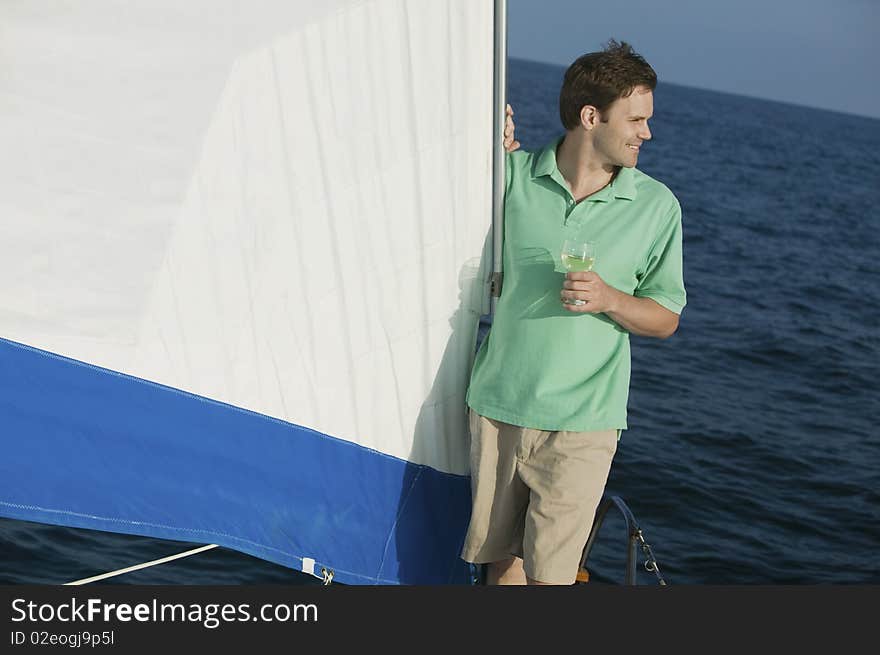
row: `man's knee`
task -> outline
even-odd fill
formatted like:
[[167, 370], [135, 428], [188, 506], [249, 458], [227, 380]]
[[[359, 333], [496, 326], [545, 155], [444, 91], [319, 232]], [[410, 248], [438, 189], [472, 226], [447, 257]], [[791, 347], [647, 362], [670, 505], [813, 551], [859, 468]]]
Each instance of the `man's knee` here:
[[518, 557], [513, 557], [503, 560], [489, 563], [487, 573], [487, 585], [523, 585], [527, 584], [526, 576], [523, 567], [523, 560]]

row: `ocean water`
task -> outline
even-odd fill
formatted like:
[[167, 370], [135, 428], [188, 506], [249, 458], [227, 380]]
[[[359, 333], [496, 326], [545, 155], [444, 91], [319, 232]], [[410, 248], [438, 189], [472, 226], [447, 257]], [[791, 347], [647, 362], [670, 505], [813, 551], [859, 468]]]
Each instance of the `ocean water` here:
[[[880, 442], [878, 438], [880, 358], [880, 124], [878, 120], [662, 83], [655, 92], [654, 138], [641, 149], [639, 168], [669, 185], [683, 207], [685, 278], [689, 298], [678, 332], [668, 341], [632, 337], [633, 369], [628, 421], [609, 479], [607, 494], [621, 496], [633, 511], [668, 584], [880, 584]], [[0, 583], [61, 583], [190, 549], [190, 544], [0, 519]], [[318, 580], [240, 553], [218, 550], [110, 580], [116, 584], [319, 584]], [[516, 113], [517, 136], [525, 149], [536, 149], [561, 132], [555, 104], [564, 68], [513, 59], [510, 63], [508, 97]], [[603, 526], [589, 566], [596, 581], [622, 582], [627, 543], [623, 520], [612, 510]], [[641, 571], [639, 583], [655, 584], [655, 576]]]

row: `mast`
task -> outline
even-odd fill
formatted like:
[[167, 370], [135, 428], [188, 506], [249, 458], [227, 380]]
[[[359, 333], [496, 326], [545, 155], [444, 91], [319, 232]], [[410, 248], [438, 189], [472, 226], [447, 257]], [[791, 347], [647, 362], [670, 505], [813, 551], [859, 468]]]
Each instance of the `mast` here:
[[493, 184], [492, 207], [492, 267], [489, 287], [490, 297], [489, 301], [490, 313], [494, 314], [498, 298], [500, 296], [503, 276], [503, 261], [502, 256], [505, 178], [505, 153], [503, 143], [503, 137], [506, 114], [507, 76], [507, 0], [495, 0], [494, 17], [494, 65], [493, 116]]

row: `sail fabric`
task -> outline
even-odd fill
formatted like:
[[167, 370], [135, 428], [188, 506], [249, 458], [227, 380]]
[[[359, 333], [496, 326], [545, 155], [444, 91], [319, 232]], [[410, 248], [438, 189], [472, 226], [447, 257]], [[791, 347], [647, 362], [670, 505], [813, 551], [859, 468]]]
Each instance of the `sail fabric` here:
[[467, 0], [260, 1], [256, 2], [109, 0], [65, 4], [36, 0], [0, 5], [0, 394], [0, 516], [228, 546], [296, 569], [313, 559], [344, 583], [437, 583], [466, 581], [467, 569], [458, 557], [469, 513], [468, 444], [464, 398], [480, 312], [484, 309], [487, 240], [491, 223], [492, 3]]

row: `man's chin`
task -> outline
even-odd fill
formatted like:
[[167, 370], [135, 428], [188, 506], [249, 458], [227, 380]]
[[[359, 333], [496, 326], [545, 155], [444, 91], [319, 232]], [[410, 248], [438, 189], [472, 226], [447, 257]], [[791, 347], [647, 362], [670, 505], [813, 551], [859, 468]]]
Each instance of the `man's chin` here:
[[638, 152], [627, 152], [626, 154], [618, 159], [617, 165], [621, 167], [628, 168], [633, 168], [637, 165], [639, 154]]

